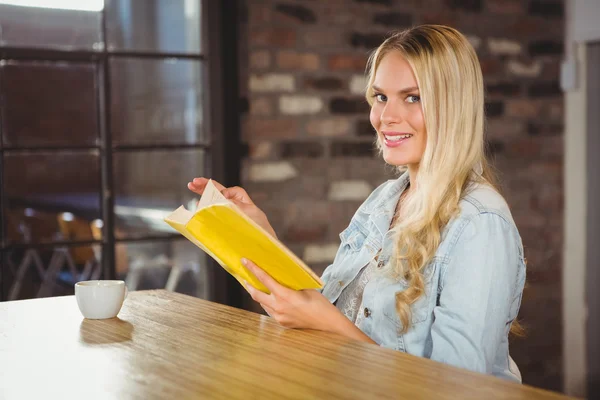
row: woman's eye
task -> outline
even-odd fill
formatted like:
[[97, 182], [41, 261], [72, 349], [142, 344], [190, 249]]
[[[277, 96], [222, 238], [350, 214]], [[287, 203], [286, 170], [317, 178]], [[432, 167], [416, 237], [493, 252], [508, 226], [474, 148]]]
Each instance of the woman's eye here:
[[387, 97], [385, 95], [381, 94], [375, 94], [375, 96], [374, 96], [378, 102], [383, 102], [387, 101]]
[[420, 101], [420, 97], [416, 95], [410, 95], [406, 97], [406, 102], [411, 103], [418, 103]]

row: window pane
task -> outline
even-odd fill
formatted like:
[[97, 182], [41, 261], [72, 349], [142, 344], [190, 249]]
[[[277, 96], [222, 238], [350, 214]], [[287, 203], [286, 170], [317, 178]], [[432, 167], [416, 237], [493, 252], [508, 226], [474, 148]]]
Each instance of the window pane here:
[[23, 248], [6, 251], [3, 255], [2, 263], [3, 293], [3, 300], [13, 300], [74, 294], [73, 285], [77, 282], [83, 280], [100, 279], [102, 270], [101, 255], [101, 244], [80, 246], [67, 246], [36, 248]]
[[0, 46], [43, 48], [51, 48], [65, 50], [73, 50], [77, 49], [98, 51], [103, 49], [103, 42], [101, 32], [101, 20], [102, 0], [83, 1], [70, 9], [66, 9], [20, 6], [0, 4], [0, 25], [2, 29], [0, 33]]
[[210, 294], [208, 258], [204, 253], [189, 241], [176, 239], [175, 240], [117, 243], [115, 248], [116, 268], [116, 278], [125, 280], [129, 290], [142, 290], [163, 288], [203, 298], [208, 299]]
[[114, 154], [115, 219], [115, 238], [125, 238], [161, 235], [170, 235], [176, 233], [163, 220], [164, 216], [182, 205], [194, 209], [198, 196], [187, 189], [187, 184], [193, 177], [205, 175], [205, 153], [201, 150], [185, 150], [118, 152]]
[[201, 44], [201, 0], [108, 0], [106, 4], [107, 40], [109, 50], [173, 53], [183, 53], [198, 54], [202, 51]]
[[201, 84], [202, 65], [199, 61], [169, 59], [165, 60], [137, 59], [111, 59], [111, 126], [114, 145], [167, 144], [195, 144], [204, 142], [202, 99], [203, 88]]
[[0, 65], [0, 79], [4, 100], [2, 108], [2, 131], [4, 146], [23, 147], [48, 146], [96, 146], [99, 140], [98, 127], [98, 115], [96, 65], [91, 63], [41, 62], [30, 62], [2, 61]]
[[[4, 214], [6, 222], [7, 243], [42, 243], [68, 241], [87, 241], [92, 239], [90, 223], [100, 217], [100, 160], [97, 151], [87, 152], [40, 152], [22, 153], [6, 152], [4, 159], [4, 188], [6, 200]], [[73, 224], [77, 224], [74, 232], [70, 229]]]

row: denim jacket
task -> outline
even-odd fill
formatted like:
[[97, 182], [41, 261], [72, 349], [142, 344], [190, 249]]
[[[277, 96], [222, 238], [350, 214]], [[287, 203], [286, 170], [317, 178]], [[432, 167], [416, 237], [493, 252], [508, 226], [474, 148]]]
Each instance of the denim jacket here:
[[[509, 355], [508, 334], [512, 323], [518, 315], [525, 278], [525, 264], [521, 239], [506, 203], [500, 194], [487, 185], [474, 184], [459, 203], [460, 214], [449, 222], [442, 232], [442, 240], [432, 260], [424, 269], [425, 293], [411, 306], [412, 316], [411, 324], [407, 333], [401, 334], [402, 324], [395, 307], [395, 294], [407, 288], [406, 280], [391, 279], [391, 274], [383, 268], [372, 275], [364, 290], [361, 311], [364, 315], [358, 327], [379, 345], [467, 369], [521, 382], [520, 372]], [[400, 195], [407, 186], [409, 178], [406, 172], [398, 179], [388, 181], [379, 186], [358, 209], [347, 228], [340, 234], [341, 244], [333, 262], [323, 273], [324, 286], [321, 292], [334, 304], [342, 291], [379, 252], [378, 265], [385, 266], [393, 255], [394, 239], [389, 227]]]

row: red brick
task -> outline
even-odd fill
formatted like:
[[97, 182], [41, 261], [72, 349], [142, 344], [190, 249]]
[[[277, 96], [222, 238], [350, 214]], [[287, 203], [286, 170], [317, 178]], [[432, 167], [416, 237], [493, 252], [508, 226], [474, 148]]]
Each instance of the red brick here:
[[559, 23], [555, 20], [548, 20], [541, 18], [519, 18], [516, 22], [507, 25], [505, 29], [516, 37], [525, 37], [531, 39], [542, 38], [546, 39], [553, 36], [556, 40], [561, 40], [563, 32], [563, 24]]
[[271, 158], [275, 152], [274, 150], [275, 146], [273, 142], [267, 141], [250, 141], [248, 144], [248, 155], [251, 160], [263, 160]]
[[550, 137], [544, 137], [540, 139], [543, 140], [542, 157], [549, 160], [562, 160], [564, 153], [564, 140], [563, 135], [558, 135]]
[[488, 10], [495, 14], [524, 14], [525, 10], [524, 9], [523, 0], [488, 0], [487, 3]]
[[480, 59], [480, 63], [484, 77], [493, 76], [497, 75], [503, 72], [503, 65], [501, 61], [497, 59], [493, 58], [488, 58], [486, 59]]
[[299, 123], [298, 119], [289, 118], [291, 119], [251, 119], [245, 122], [244, 137], [248, 140], [275, 138], [294, 138], [298, 136], [298, 127]]
[[[313, 199], [296, 199], [287, 202], [284, 232], [282, 236], [287, 241], [294, 243], [302, 243], [306, 242], [321, 243], [326, 240], [329, 224], [329, 220], [332, 215], [333, 206], [329, 202]], [[310, 214], [305, 213], [310, 208]], [[314, 194], [314, 192], [304, 191], [308, 193]], [[298, 185], [303, 182], [297, 182]], [[310, 176], [310, 173], [305, 174]]]
[[503, 143], [523, 137], [526, 132], [526, 121], [512, 117], [507, 115], [507, 117], [495, 119], [488, 119], [486, 123], [486, 133], [489, 140], [497, 140]]
[[319, 13], [321, 21], [326, 21], [329, 26], [335, 26], [340, 29], [344, 29], [344, 27], [350, 27], [358, 21], [362, 20], [366, 22], [369, 21], [368, 14], [364, 12], [358, 4], [352, 4], [356, 2], [352, 1], [336, 1], [328, 0], [326, 1], [318, 1], [322, 4]]
[[261, 4], [252, 4], [249, 8], [249, 24], [252, 26], [263, 26], [268, 23], [271, 22], [272, 18], [273, 11], [269, 5]]
[[531, 138], [525, 138], [523, 139], [517, 140], [509, 144], [507, 153], [513, 156], [521, 158], [538, 158], [542, 151], [542, 145], [541, 141]]
[[345, 43], [344, 35], [339, 29], [329, 30], [314, 30], [312, 29], [302, 34], [301, 39], [302, 41], [307, 48], [320, 48], [318, 49], [327, 48], [344, 47]]
[[508, 100], [505, 102], [506, 108], [506, 116], [509, 117], [534, 118], [541, 115], [541, 106], [540, 102], [535, 101], [526, 99], [516, 99], [514, 100]]
[[368, 58], [366, 55], [360, 55], [338, 54], [330, 57], [328, 61], [328, 65], [329, 69], [333, 71], [342, 70], [347, 70], [364, 72], [365, 70]]
[[[538, 229], [544, 227], [547, 222], [547, 217], [545, 213], [537, 211], [537, 212], [531, 209], [529, 203], [525, 206], [517, 207], [513, 204], [513, 206], [511, 210], [514, 218], [519, 229]], [[528, 240], [529, 238], [525, 237], [522, 239], [526, 242], [532, 243], [536, 243], [535, 248], [544, 247], [539, 245], [536, 240], [535, 242], [533, 241], [538, 238], [531, 238], [532, 240]]]
[[562, 162], [552, 161], [541, 161], [536, 163], [529, 166], [527, 170], [527, 173], [530, 178], [537, 181], [544, 181], [550, 183], [557, 184], [562, 184], [562, 180], [564, 171]]
[[523, 18], [525, 19], [520, 19], [515, 22], [507, 27], [507, 31], [514, 33], [518, 37], [527, 37], [531, 35], [539, 34], [540, 29], [542, 28], [540, 23], [527, 18]]
[[422, 16], [422, 24], [438, 24], [450, 26], [455, 26], [453, 27], [459, 26], [457, 19], [454, 15], [449, 12], [445, 11], [446, 12], [431, 12], [427, 13]]
[[265, 28], [263, 29], [256, 29], [251, 31], [249, 40], [250, 46], [257, 47], [282, 47], [286, 48], [295, 46], [297, 41], [297, 33], [293, 30], [282, 28]]
[[271, 63], [271, 56], [268, 50], [260, 50], [256, 51], [250, 53], [249, 58], [249, 65], [251, 69], [256, 70], [264, 69], [269, 67]]
[[303, 5], [277, 4], [275, 7], [274, 22], [282, 24], [315, 24], [317, 21], [317, 16], [314, 11], [310, 8]]
[[560, 76], [560, 59], [561, 58], [557, 57], [550, 61], [544, 62], [541, 76], [540, 77], [545, 80], [559, 80]]
[[549, 120], [554, 121], [563, 121], [564, 115], [564, 102], [562, 98], [558, 100], [552, 100], [548, 101], [546, 105], [544, 114]]
[[348, 118], [327, 118], [323, 119], [312, 119], [308, 121], [305, 128], [308, 135], [313, 136], [348, 136], [351, 132], [351, 120]]
[[295, 226], [289, 227], [287, 231], [284, 232], [282, 236], [285, 241], [297, 242], [322, 242], [325, 238], [327, 231], [327, 225], [314, 225], [309, 227]]
[[266, 97], [259, 97], [251, 99], [250, 104], [250, 114], [253, 116], [269, 116], [273, 114], [274, 107], [273, 102], [270, 98]]
[[531, 202], [531, 208], [546, 213], [554, 213], [562, 211], [563, 207], [563, 194], [562, 189], [559, 185], [553, 184], [545, 184], [540, 187], [538, 191], [532, 195]]
[[320, 60], [319, 56], [315, 53], [304, 53], [293, 51], [282, 51], [277, 54], [277, 64], [279, 68], [286, 69], [312, 70], [311, 71], [317, 70], [320, 66]]

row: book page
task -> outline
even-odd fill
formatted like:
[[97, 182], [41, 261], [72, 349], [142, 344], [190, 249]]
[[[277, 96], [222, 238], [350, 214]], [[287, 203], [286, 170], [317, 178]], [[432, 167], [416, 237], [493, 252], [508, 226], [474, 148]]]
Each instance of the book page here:
[[185, 226], [193, 216], [193, 213], [184, 208], [184, 206], [180, 206], [179, 208], [164, 218], [165, 222], [171, 222], [183, 226]]
[[225, 203], [226, 204], [231, 202], [225, 198], [220, 192], [214, 184], [212, 180], [209, 180], [202, 195], [197, 207], [197, 211], [205, 207], [215, 204], [221, 204]]

